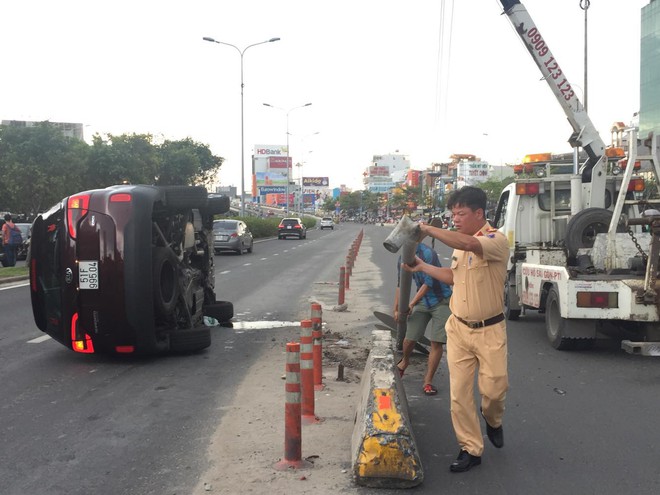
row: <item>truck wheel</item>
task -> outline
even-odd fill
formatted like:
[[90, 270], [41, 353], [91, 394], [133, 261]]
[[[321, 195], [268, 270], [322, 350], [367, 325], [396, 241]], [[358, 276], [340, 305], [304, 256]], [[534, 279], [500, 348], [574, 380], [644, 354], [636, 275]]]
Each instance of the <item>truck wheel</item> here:
[[173, 312], [176, 305], [179, 291], [178, 272], [177, 266], [178, 260], [175, 255], [170, 249], [163, 247], [154, 247], [152, 251], [153, 294], [154, 304], [156, 312], [164, 316], [168, 315]]
[[169, 335], [170, 351], [178, 353], [191, 352], [198, 351], [206, 348], [211, 345], [211, 337], [210, 328], [204, 326], [188, 329], [181, 329], [170, 332]]
[[507, 276], [504, 289], [504, 314], [507, 320], [512, 321], [518, 320], [521, 312], [520, 309], [511, 309], [510, 302], [512, 297], [517, 297], [514, 288], [511, 287], [510, 281], [510, 277]]
[[547, 297], [545, 311], [545, 323], [547, 336], [552, 346], [558, 350], [566, 350], [574, 348], [574, 340], [569, 338], [565, 337], [566, 327], [568, 320], [561, 315], [559, 304], [560, 300], [556, 289], [552, 288], [549, 292]]
[[[588, 208], [582, 210], [572, 217], [567, 226], [566, 231], [566, 245], [569, 256], [576, 256], [580, 248], [592, 248], [597, 234], [607, 232], [613, 215], [612, 211], [601, 208]], [[617, 232], [625, 232], [625, 227], [621, 225], [617, 227]]]

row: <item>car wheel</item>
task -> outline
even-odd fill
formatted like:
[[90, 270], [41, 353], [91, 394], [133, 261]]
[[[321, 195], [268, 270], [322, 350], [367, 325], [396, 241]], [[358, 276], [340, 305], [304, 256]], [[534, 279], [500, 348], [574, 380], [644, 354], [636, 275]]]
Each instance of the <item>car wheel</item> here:
[[236, 252], [239, 256], [243, 254], [243, 250], [244, 250], [243, 246], [241, 245], [237, 251], [236, 249]]
[[162, 247], [154, 247], [152, 251], [153, 294], [155, 310], [162, 315], [168, 315], [172, 313], [176, 305], [179, 293], [178, 268], [178, 260], [175, 255], [170, 249]]
[[253, 241], [251, 241], [249, 248], [247, 250], [248, 253], [253, 253]]
[[204, 349], [211, 345], [211, 335], [210, 328], [205, 326], [188, 329], [182, 329], [170, 332], [169, 337], [170, 351], [175, 352], [192, 352]]
[[162, 191], [163, 190], [167, 207], [177, 209], [202, 208], [207, 205], [207, 192], [205, 188], [200, 186], [161, 186]]
[[225, 196], [218, 197], [212, 197], [208, 198], [207, 203], [205, 210], [209, 215], [223, 214], [228, 212], [230, 208], [230, 201], [229, 197]]
[[226, 322], [233, 318], [234, 314], [233, 303], [226, 301], [218, 301], [214, 303], [204, 306], [203, 311], [204, 316], [216, 319], [221, 323]]

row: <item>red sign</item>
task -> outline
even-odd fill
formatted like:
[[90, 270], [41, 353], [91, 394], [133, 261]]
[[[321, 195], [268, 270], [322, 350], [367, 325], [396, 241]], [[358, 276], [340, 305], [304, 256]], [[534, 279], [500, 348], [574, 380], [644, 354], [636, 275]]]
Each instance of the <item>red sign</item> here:
[[274, 169], [287, 169], [287, 161], [291, 169], [292, 159], [293, 158], [284, 156], [269, 156], [268, 159], [268, 164], [269, 168]]

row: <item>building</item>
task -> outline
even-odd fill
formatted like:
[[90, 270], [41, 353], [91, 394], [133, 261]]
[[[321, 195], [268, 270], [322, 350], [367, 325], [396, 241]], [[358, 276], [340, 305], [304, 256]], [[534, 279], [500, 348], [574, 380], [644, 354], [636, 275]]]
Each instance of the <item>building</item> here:
[[650, 131], [660, 132], [660, 0], [651, 0], [649, 4], [643, 7], [641, 11], [640, 73], [640, 100], [639, 133], [640, 137], [646, 137]]
[[364, 173], [364, 181], [365, 189], [374, 193], [385, 193], [394, 187], [396, 183], [403, 182], [407, 177], [408, 172], [410, 168], [410, 161], [408, 155], [394, 154], [386, 155], [374, 155], [371, 164]]
[[[46, 121], [49, 125], [59, 128], [65, 136], [77, 139], [82, 141], [84, 139], [83, 132], [84, 127], [82, 123], [74, 123], [54, 122]], [[29, 127], [35, 127], [42, 122], [11, 120], [2, 120], [1, 124], [4, 126]]]

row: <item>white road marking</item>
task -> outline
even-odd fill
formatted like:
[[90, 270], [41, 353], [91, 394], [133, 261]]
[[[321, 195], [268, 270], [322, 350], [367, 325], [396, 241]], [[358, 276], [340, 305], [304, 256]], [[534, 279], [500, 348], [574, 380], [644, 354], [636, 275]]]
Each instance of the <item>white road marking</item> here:
[[253, 263], [244, 263], [243, 266], [249, 266]]
[[50, 339], [52, 338], [48, 335], [44, 335], [34, 339], [27, 341], [27, 343], [32, 344], [40, 343]]
[[230, 270], [226, 270], [219, 273], [221, 275], [230, 273]]
[[26, 282], [26, 283], [14, 285], [12, 285], [5, 287], [0, 287], [0, 291], [7, 290], [20, 287], [24, 287], [29, 285], [29, 282]]

